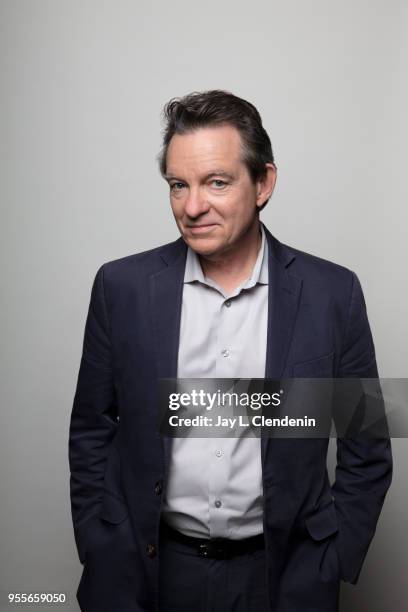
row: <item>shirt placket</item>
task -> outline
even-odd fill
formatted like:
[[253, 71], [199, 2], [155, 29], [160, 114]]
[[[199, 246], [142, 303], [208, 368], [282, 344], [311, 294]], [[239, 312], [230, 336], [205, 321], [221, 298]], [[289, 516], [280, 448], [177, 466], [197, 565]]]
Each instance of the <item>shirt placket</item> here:
[[[221, 537], [228, 533], [229, 506], [227, 493], [231, 462], [231, 453], [237, 441], [233, 438], [225, 438], [215, 437], [210, 440], [209, 452], [211, 453], [210, 462], [209, 510], [210, 522], [210, 537]], [[237, 358], [233, 334], [233, 327], [230, 322], [234, 299], [237, 306], [237, 297], [232, 299], [220, 293], [219, 298], [218, 321], [216, 345], [216, 378], [233, 378], [236, 374], [236, 366]], [[232, 416], [226, 406], [224, 410], [222, 406], [217, 409], [217, 415], [224, 416]]]

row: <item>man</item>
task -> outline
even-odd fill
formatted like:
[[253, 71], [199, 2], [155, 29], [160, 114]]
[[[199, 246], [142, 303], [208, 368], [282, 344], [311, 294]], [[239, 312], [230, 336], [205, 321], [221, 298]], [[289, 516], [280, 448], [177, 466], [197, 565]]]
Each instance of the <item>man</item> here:
[[73, 523], [79, 556], [84, 568], [77, 596], [83, 612], [138, 612], [152, 610], [328, 612], [337, 610], [340, 579], [356, 584], [391, 480], [392, 462], [389, 439], [338, 439], [336, 479], [331, 487], [326, 470], [327, 439], [276, 439], [240, 437], [232, 439], [166, 438], [157, 433], [157, 380], [163, 378], [378, 377], [375, 354], [360, 283], [352, 271], [281, 244], [259, 221], [259, 213], [273, 192], [277, 174], [270, 141], [255, 106], [229, 93], [216, 90], [170, 100], [165, 109], [166, 127], [159, 168], [169, 185], [171, 206], [181, 237], [168, 245], [106, 263], [99, 268], [93, 284], [77, 386], [71, 418], [69, 448]]

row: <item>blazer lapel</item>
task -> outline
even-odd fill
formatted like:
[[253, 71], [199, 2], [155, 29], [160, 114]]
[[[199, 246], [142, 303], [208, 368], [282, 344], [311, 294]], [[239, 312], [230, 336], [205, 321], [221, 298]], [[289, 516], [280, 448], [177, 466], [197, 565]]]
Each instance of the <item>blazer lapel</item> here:
[[[280, 379], [283, 375], [292, 338], [299, 305], [302, 286], [302, 279], [288, 273], [289, 264], [295, 259], [295, 255], [290, 249], [279, 242], [264, 226], [265, 231], [268, 242], [268, 266], [269, 286], [267, 344], [265, 378]], [[261, 437], [262, 460], [265, 462], [269, 438]]]
[[[177, 378], [177, 368], [181, 314], [183, 283], [187, 250], [187, 246], [181, 237], [172, 245], [173, 248], [163, 254], [162, 259], [165, 267], [160, 271], [150, 276], [149, 286], [150, 290], [150, 301], [152, 310], [153, 330], [156, 355], [157, 371], [157, 378]], [[166, 477], [170, 456], [172, 438], [162, 437], [165, 465], [165, 475]]]

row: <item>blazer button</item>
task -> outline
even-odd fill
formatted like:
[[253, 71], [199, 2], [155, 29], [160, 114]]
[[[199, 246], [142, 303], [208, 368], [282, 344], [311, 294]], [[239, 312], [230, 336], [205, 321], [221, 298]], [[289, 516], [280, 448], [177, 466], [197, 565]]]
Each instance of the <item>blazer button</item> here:
[[163, 487], [162, 481], [159, 481], [155, 484], [154, 491], [156, 495], [160, 495], [162, 493]]
[[150, 558], [154, 558], [156, 555], [156, 549], [155, 545], [149, 543], [146, 548], [148, 557]]

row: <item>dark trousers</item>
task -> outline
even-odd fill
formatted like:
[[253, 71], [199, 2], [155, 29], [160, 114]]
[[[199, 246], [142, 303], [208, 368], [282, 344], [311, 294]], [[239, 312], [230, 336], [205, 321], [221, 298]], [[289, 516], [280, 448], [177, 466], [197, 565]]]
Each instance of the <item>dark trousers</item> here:
[[269, 612], [266, 582], [265, 550], [260, 550], [226, 559], [211, 559], [200, 557], [195, 549], [189, 545], [170, 539], [161, 532], [159, 550], [159, 612]]

